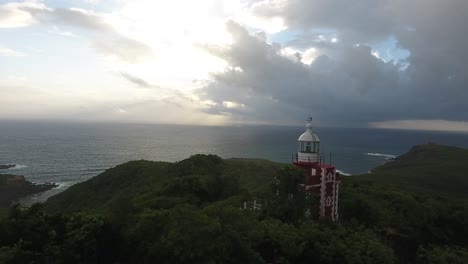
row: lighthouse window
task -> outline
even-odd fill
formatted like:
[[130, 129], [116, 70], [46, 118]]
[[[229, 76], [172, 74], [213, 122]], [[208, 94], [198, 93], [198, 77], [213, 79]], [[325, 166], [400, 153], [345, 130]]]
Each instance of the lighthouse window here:
[[[299, 149], [300, 152], [308, 152], [307, 149], [308, 148], [306, 143], [304, 142], [300, 142]], [[309, 142], [308, 144], [310, 144]]]
[[332, 173], [328, 173], [325, 178], [325, 181], [328, 182], [333, 182], [334, 180], [333, 174]]
[[311, 145], [310, 141], [309, 143], [308, 141], [306, 148], [306, 152], [310, 152], [312, 151], [311, 147], [312, 149]]

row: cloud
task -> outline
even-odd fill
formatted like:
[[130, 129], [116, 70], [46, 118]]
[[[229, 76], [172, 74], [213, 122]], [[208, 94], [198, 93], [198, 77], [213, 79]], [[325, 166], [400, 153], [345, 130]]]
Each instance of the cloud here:
[[[269, 44], [251, 34], [243, 27], [233, 22], [228, 22], [227, 27], [232, 36], [233, 44], [226, 47], [205, 47], [209, 52], [225, 60], [229, 64], [225, 71], [212, 74], [212, 81], [197, 91], [202, 99], [212, 102], [204, 111], [213, 114], [230, 116], [235, 120], [251, 121], [260, 120], [272, 123], [291, 123], [310, 112], [323, 124], [343, 126], [365, 126], [369, 123], [385, 120], [420, 119], [453, 119], [464, 120], [468, 115], [468, 105], [464, 102], [468, 96], [466, 85], [449, 84], [450, 80], [444, 81], [443, 88], [433, 84], [422, 86], [419, 78], [413, 78], [413, 66], [404, 71], [400, 71], [401, 65], [392, 61], [385, 62], [374, 56], [372, 48], [366, 45], [339, 46], [339, 50], [329, 56], [324, 54], [318, 55], [309, 66], [296, 58], [285, 56], [284, 48], [276, 44]], [[231, 109], [222, 105], [226, 100], [245, 105], [243, 109]], [[299, 57], [306, 55], [304, 51]]]
[[391, 2], [401, 2], [398, 0], [362, 0], [352, 1], [330, 0], [326, 1], [318, 0], [263, 0], [252, 5], [251, 11], [254, 15], [265, 18], [272, 18], [276, 17], [284, 20], [287, 27], [295, 29], [301, 29], [307, 32], [311, 29], [331, 29], [338, 30], [343, 38], [354, 43], [363, 43], [373, 40], [383, 39], [394, 32], [396, 26], [398, 26], [398, 21], [393, 7]]
[[[224, 100], [235, 100], [245, 104], [249, 112], [231, 114], [234, 118], [267, 120], [271, 122], [288, 122], [287, 117], [312, 112], [321, 122], [347, 126], [360, 126], [384, 120], [438, 120], [451, 122], [468, 119], [468, 106], [465, 101], [468, 96], [468, 53], [463, 52], [468, 45], [468, 16], [464, 15], [468, 7], [468, 2], [455, 0], [443, 1], [430, 0], [390, 1], [361, 0], [350, 2], [335, 0], [326, 1], [310, 0], [263, 0], [250, 5], [250, 13], [265, 19], [281, 18], [290, 32], [296, 32], [284, 47], [257, 40], [240, 26], [227, 26], [235, 41], [230, 47], [208, 49], [214, 54], [226, 60], [229, 65], [226, 71], [213, 74], [213, 82], [199, 90], [205, 99], [215, 101], [212, 113], [218, 113], [219, 104]], [[390, 39], [395, 39], [397, 49], [408, 50], [410, 56], [399, 64], [394, 61], [385, 62], [376, 56], [377, 52], [370, 46]], [[243, 71], [231, 71], [236, 67]], [[222, 110], [229, 113], [229, 109]]]
[[[468, 17], [465, 12], [468, 8], [468, 1], [450, 0], [446, 1], [430, 0], [365, 0], [351, 1], [331, 0], [327, 1], [315, 0], [264, 0], [252, 5], [250, 11], [255, 15], [266, 18], [279, 17], [283, 19], [290, 30], [300, 30], [305, 33], [299, 35], [293, 42], [310, 44], [310, 33], [319, 30], [336, 32], [340, 40], [349, 46], [357, 43], [366, 44], [384, 41], [390, 37], [394, 37], [397, 41], [397, 46], [408, 50], [412, 53], [408, 59], [412, 79], [418, 80], [420, 86], [446, 87], [451, 85], [458, 80], [460, 85], [468, 80], [468, 68], [465, 64], [468, 60], [468, 53], [462, 51], [468, 46]], [[446, 83], [447, 78], [451, 79], [451, 83]]]
[[116, 112], [120, 114], [127, 114], [127, 111], [125, 109], [119, 108], [115, 110], [117, 111]]
[[109, 31], [113, 31], [112, 26], [106, 22], [105, 16], [91, 11], [75, 8], [61, 8], [53, 9], [38, 1], [26, 1], [22, 2], [12, 2], [0, 5], [0, 28], [7, 28], [24, 27], [39, 23], [49, 23], [57, 25], [65, 25], [83, 28], [92, 30]]
[[120, 72], [120, 75], [130, 82], [134, 84], [138, 87], [143, 88], [156, 88], [159, 86], [153, 85], [149, 83], [143, 79], [130, 74], [125, 72]]
[[120, 59], [128, 63], [138, 63], [154, 55], [153, 54], [152, 49], [147, 45], [134, 39], [129, 38], [122, 36], [116, 35], [118, 36], [109, 36], [106, 38], [101, 38], [95, 41], [92, 46], [99, 53], [106, 55], [115, 57]]
[[48, 23], [66, 25], [100, 32], [100, 36], [98, 38], [93, 40], [92, 46], [98, 53], [119, 59], [125, 62], [134, 64], [140, 62], [153, 55], [152, 49], [144, 43], [132, 38], [122, 35], [112, 26], [106, 20], [105, 15], [81, 9], [72, 8], [68, 9], [54, 9], [50, 15]]
[[390, 121], [375, 122], [371, 123], [371, 127], [377, 128], [392, 129], [417, 130], [441, 131], [460, 132], [468, 132], [468, 122], [462, 121], [435, 120], [394, 120]]
[[93, 46], [97, 52], [103, 54], [115, 57], [129, 63], [137, 63], [152, 55], [152, 51], [149, 46], [137, 40], [122, 35], [108, 22], [107, 15], [87, 10], [75, 8], [62, 8], [52, 9], [39, 2], [33, 1], [7, 3], [0, 6], [0, 28], [9, 28], [30, 26], [34, 24], [47, 24], [52, 25], [52, 30], [49, 30], [50, 33], [71, 37], [76, 36], [70, 31], [62, 30], [63, 27], [73, 27], [83, 29], [90, 31], [95, 31], [100, 33], [98, 39], [93, 39]]
[[57, 26], [52, 26], [48, 31], [49, 33], [58, 35], [66, 37], [72, 37], [74, 38], [79, 37], [70, 31], [66, 31], [62, 30]]
[[439, 87], [447, 86], [444, 80], [450, 77], [454, 81], [466, 82], [468, 77], [468, 67], [465, 67], [468, 57], [468, 53], [462, 52], [468, 44], [468, 34], [466, 10], [468, 10], [468, 2], [456, 0], [441, 1], [435, 0], [367, 0], [349, 1], [331, 0], [327, 1], [313, 0], [264, 0], [252, 5], [250, 11], [255, 15], [266, 18], [279, 17], [283, 19], [290, 30], [299, 30], [303, 32], [294, 40], [297, 44], [306, 42], [310, 43], [311, 37], [306, 36], [317, 30], [336, 32], [340, 40], [348, 45], [372, 43], [383, 41], [390, 37], [394, 37], [397, 41], [397, 45], [412, 52], [409, 58], [410, 71], [413, 79], [419, 79], [421, 86], [434, 86], [435, 81]]
[[25, 54], [21, 52], [13, 50], [8, 48], [0, 47], [0, 56], [13, 57], [21, 57], [25, 56]]
[[[195, 96], [200, 99], [197, 108], [203, 114], [216, 118], [223, 117], [235, 122], [293, 123], [310, 113], [323, 124], [346, 126], [359, 126], [409, 120], [441, 120], [457, 122], [468, 119], [468, 54], [465, 50], [468, 45], [468, 1], [454, 0], [361, 0], [353, 1], [331, 0], [256, 0], [242, 5], [248, 13], [245, 26], [231, 21], [226, 27], [232, 37], [232, 42], [219, 41], [220, 45], [206, 44], [202, 47], [208, 52], [226, 62], [227, 66], [224, 71], [212, 72], [209, 79], [199, 83]], [[0, 28], [10, 28], [44, 24], [49, 27], [60, 25], [56, 33], [72, 34], [70, 30], [83, 29], [90, 34], [80, 32], [80, 36], [88, 37], [97, 53], [131, 64], [140, 63], [153, 56], [153, 48], [141, 41], [145, 39], [162, 49], [177, 52], [186, 47], [184, 41], [190, 42], [189, 37], [199, 38], [194, 32], [176, 40], [172, 39], [171, 24], [154, 31], [152, 26], [138, 33], [130, 32], [133, 27], [147, 27], [146, 17], [140, 24], [129, 24], [113, 15], [123, 15], [117, 11], [105, 13], [73, 8], [50, 8], [37, 1], [25, 1], [0, 5]], [[182, 60], [175, 60], [171, 54], [167, 54], [164, 66], [196, 72], [189, 56], [180, 56]], [[119, 75], [139, 87], [148, 88], [154, 85], [123, 70]], [[183, 107], [191, 101], [187, 98], [179, 100], [177, 94], [158, 99], [177, 108]], [[20, 55], [17, 51], [3, 48], [0, 54], [11, 56]], [[174, 26], [183, 30], [185, 21], [174, 21]], [[113, 27], [111, 21], [120, 21], [125, 29]], [[387, 45], [390, 38], [396, 48], [376, 48]], [[137, 40], [121, 34], [125, 31], [130, 35], [139, 35]], [[161, 16], [161, 24], [174, 18]], [[160, 34], [166, 35], [167, 43], [160, 41]], [[243, 17], [236, 12], [231, 12], [234, 18]], [[409, 56], [399, 55], [404, 49]], [[196, 63], [203, 61], [203, 57], [197, 58]], [[150, 7], [146, 15], [153, 15]], [[282, 41], [280, 45], [270, 41]], [[136, 9], [138, 15], [144, 10]], [[390, 49], [392, 54], [385, 54]]]
[[33, 1], [25, 1], [23, 2], [13, 2], [0, 5], [0, 28], [11, 28], [24, 27], [32, 25], [38, 23], [40, 15], [50, 10], [43, 4], [39, 2]]
[[114, 31], [113, 27], [107, 22], [102, 14], [97, 14], [91, 11], [80, 9], [74, 8], [66, 9], [60, 8], [52, 11], [50, 17], [50, 22], [56, 24], [65, 24], [71, 26], [78, 27], [90, 30], [105, 31]]

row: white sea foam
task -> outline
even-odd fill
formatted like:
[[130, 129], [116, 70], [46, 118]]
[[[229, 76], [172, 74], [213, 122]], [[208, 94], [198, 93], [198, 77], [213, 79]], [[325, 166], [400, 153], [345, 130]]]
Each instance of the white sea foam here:
[[67, 188], [73, 185], [74, 184], [76, 183], [74, 182], [58, 182], [54, 184], [57, 184], [57, 187], [54, 189], [60, 189]]
[[1, 165], [14, 165], [14, 167], [8, 168], [3, 170], [18, 170], [23, 169], [27, 167], [26, 165], [17, 164], [13, 163], [8, 163], [4, 164], [0, 164]]
[[23, 169], [27, 167], [27, 165], [17, 164], [14, 165], [16, 166], [9, 169], [12, 170], [18, 170]]
[[364, 153], [364, 155], [366, 155], [376, 157], [382, 157], [386, 159], [393, 159], [397, 157], [396, 155], [387, 154], [377, 153]]
[[340, 173], [340, 175], [347, 176], [352, 176], [352, 174], [346, 173], [342, 171], [337, 169], [336, 172]]
[[35, 203], [40, 203], [44, 202], [50, 197], [64, 191], [65, 190], [77, 182], [56, 182], [54, 183], [58, 186], [47, 191], [40, 193], [21, 198], [19, 202], [24, 205], [31, 205]]

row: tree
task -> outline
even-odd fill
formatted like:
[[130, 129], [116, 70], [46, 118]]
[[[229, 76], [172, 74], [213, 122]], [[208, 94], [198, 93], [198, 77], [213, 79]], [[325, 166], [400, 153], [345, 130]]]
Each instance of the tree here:
[[418, 248], [417, 259], [416, 263], [421, 264], [463, 264], [468, 263], [468, 252], [466, 249], [458, 247], [442, 246], [428, 246], [424, 247], [422, 246]]

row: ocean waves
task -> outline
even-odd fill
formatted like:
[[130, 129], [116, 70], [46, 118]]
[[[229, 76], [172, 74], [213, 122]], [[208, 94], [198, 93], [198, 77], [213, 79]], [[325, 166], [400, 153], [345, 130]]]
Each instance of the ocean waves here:
[[389, 154], [375, 153], [365, 153], [363, 154], [368, 156], [375, 157], [379, 157], [387, 159], [387, 160], [396, 158], [398, 156]]
[[340, 173], [340, 175], [347, 176], [351, 176], [353, 175], [348, 173], [341, 171], [343, 170], [338, 170], [337, 168], [336, 172], [339, 173]]

